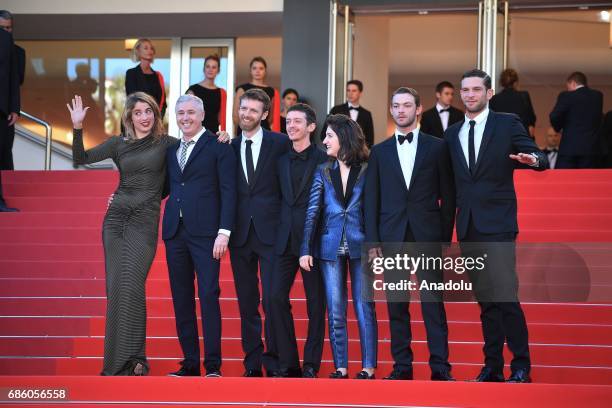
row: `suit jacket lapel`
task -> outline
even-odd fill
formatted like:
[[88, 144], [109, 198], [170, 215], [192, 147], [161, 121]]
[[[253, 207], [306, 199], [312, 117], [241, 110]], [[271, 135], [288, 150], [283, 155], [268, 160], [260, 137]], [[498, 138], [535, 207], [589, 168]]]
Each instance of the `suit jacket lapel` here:
[[[438, 130], [439, 134], [443, 134], [444, 132], [444, 130], [441, 117], [440, 118], [440, 114], [437, 109], [437, 106], [434, 107], [435, 122], [437, 126], [437, 132]], [[449, 113], [449, 124], [450, 122], [450, 111]]]
[[249, 183], [250, 188], [252, 189], [256, 183], [264, 168], [272, 147], [272, 143], [267, 136], [266, 131], [264, 131], [262, 139], [262, 145], [260, 149], [259, 155], [252, 183]]
[[470, 174], [468, 165], [465, 156], [465, 154], [462, 148], [461, 144], [459, 140], [459, 133], [463, 125], [464, 121], [462, 121], [460, 126], [458, 126], [456, 132], [450, 133], [448, 135], [447, 142], [450, 143], [455, 151], [456, 156], [458, 157], [461, 164], [464, 170], [468, 175]]
[[191, 152], [183, 170], [184, 173], [187, 169], [190, 163], [194, 160], [197, 155], [202, 149], [211, 139], [207, 133], [209, 132], [205, 131], [200, 137], [198, 141]]
[[495, 125], [495, 116], [494, 118], [495, 113], [489, 110], [489, 114], [486, 122], [480, 147], [477, 158], [475, 164], [474, 171], [473, 175], [476, 175], [480, 164], [484, 155], [486, 149], [489, 143], [493, 136], [493, 132]]
[[404, 192], [408, 190], [400, 162], [398, 149], [397, 148], [397, 140], [394, 134], [387, 142], [388, 144], [387, 148], [388, 150], [388, 156], [391, 162], [392, 162], [392, 166], [395, 170], [399, 178], [403, 181], [403, 185], [406, 186]]
[[241, 180], [244, 184], [244, 185], [248, 186], [248, 184], [246, 176], [242, 165], [241, 148], [242, 137], [240, 136], [232, 140], [232, 146], [234, 149], [237, 159], [238, 169], [238, 173]]
[[344, 197], [340, 172], [339, 165], [336, 161], [329, 170], [330, 175], [333, 187], [335, 191], [336, 197], [338, 201], [342, 205], [344, 205]]
[[299, 187], [297, 191], [293, 192], [293, 204], [303, 191], [307, 183], [312, 180], [312, 176], [313, 172], [319, 161], [319, 157], [316, 146], [313, 146], [313, 150], [311, 151], [308, 164]]
[[420, 134], [418, 138], [417, 153], [416, 151], [415, 161], [412, 172], [412, 174], [409, 186], [409, 190], [413, 187], [414, 181], [430, 147], [430, 143]]
[[293, 184], [291, 179], [290, 160], [288, 155], [283, 155], [280, 161], [280, 179], [282, 184], [284, 188], [281, 190], [287, 192], [285, 198], [288, 202], [292, 204], [295, 200], [293, 188]]

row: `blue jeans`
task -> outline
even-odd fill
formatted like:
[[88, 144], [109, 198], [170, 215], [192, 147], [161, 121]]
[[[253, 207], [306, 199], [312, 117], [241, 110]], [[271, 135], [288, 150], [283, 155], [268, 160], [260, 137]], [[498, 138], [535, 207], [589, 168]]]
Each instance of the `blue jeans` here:
[[363, 368], [375, 368], [377, 364], [377, 322], [374, 302], [368, 302], [362, 291], [366, 282], [365, 276], [362, 272], [361, 259], [350, 259], [345, 255], [339, 255], [335, 261], [319, 260], [320, 268], [323, 278], [325, 287], [328, 311], [329, 333], [335, 368], [348, 368], [348, 344], [347, 321], [347, 266], [350, 271], [352, 290], [353, 305], [358, 322]]

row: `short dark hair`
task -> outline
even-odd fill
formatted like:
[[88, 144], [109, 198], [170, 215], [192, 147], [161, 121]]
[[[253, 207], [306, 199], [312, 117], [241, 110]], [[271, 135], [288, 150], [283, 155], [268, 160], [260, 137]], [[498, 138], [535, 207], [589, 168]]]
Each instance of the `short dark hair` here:
[[13, 20], [13, 17], [9, 10], [0, 10], [0, 18], [7, 20]]
[[567, 77], [567, 82], [574, 81], [578, 84], [581, 85], [587, 86], [587, 79], [586, 75], [582, 72], [576, 71], [577, 72], [573, 72]]
[[420, 106], [420, 97], [418, 93], [414, 88], [404, 87], [400, 87], [394, 91], [391, 97], [391, 103], [393, 100], [394, 96], [398, 95], [399, 94], [409, 94], [413, 96], [415, 103], [416, 107]]
[[477, 77], [483, 79], [483, 81], [484, 85], [487, 90], [492, 88], [492, 82], [491, 78], [485, 71], [478, 69], [473, 69], [464, 73], [461, 79], [462, 80], [466, 78]]
[[324, 129], [331, 127], [338, 137], [340, 146], [338, 153], [337, 159], [343, 161], [348, 166], [358, 165], [367, 161], [369, 154], [369, 150], [366, 144], [364, 135], [360, 126], [349, 117], [343, 114], [335, 114], [328, 116], [325, 122]]
[[289, 108], [288, 107], [287, 113], [293, 112], [294, 111], [303, 112], [305, 115], [307, 123], [307, 125], [309, 125], [313, 123], [316, 123], [316, 114], [314, 110], [308, 104], [302, 103], [297, 103]]
[[298, 99], [299, 99], [299, 94], [296, 89], [290, 88], [288, 88], [283, 92], [282, 97], [283, 98], [290, 94], [295, 94]]
[[247, 99], [258, 101], [263, 103], [263, 112], [269, 112], [271, 107], [271, 101], [268, 95], [262, 90], [257, 88], [253, 88], [248, 90], [242, 94], [240, 98], [240, 102]]
[[519, 79], [517, 71], [511, 68], [508, 68], [501, 72], [500, 77], [500, 83], [503, 88], [514, 88], [514, 87], [516, 83]]
[[348, 87], [350, 85], [356, 85], [360, 92], [363, 92], [363, 83], [359, 80], [352, 80], [348, 81], [346, 86]]
[[442, 81], [436, 85], [435, 90], [436, 93], [440, 93], [442, 92], [444, 88], [448, 88], [455, 89], [452, 83], [448, 81]]
[[219, 69], [220, 69], [220, 59], [218, 55], [216, 54], [212, 54], [205, 57], [204, 64], [205, 65], [209, 60], [216, 61]]
[[259, 62], [263, 64], [266, 69], [267, 69], [267, 63], [266, 61], [263, 57], [259, 56], [255, 56], [250, 62], [249, 66], [251, 69], [252, 65], [256, 62]]

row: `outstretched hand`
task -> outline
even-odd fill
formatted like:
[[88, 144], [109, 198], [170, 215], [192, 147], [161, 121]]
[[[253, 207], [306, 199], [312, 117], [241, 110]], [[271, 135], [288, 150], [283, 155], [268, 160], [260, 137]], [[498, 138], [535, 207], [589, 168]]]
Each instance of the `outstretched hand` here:
[[537, 163], [537, 159], [532, 154], [522, 153], [518, 153], [517, 155], [511, 154], [509, 156], [510, 158], [519, 162], [519, 163], [528, 165], [532, 166], [536, 164]]
[[72, 100], [72, 105], [68, 104], [66, 105], [69, 110], [74, 129], [81, 129], [84, 120], [89, 107], [83, 108], [82, 98], [76, 94]]

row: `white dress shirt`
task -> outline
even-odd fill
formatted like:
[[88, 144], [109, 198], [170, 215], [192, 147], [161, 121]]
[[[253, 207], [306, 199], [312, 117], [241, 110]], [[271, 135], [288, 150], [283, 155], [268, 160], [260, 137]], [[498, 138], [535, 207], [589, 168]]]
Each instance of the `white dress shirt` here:
[[437, 103], [436, 105], [436, 109], [440, 118], [442, 125], [443, 130], [446, 131], [446, 130], [448, 126], [450, 111], [440, 112], [443, 109], [448, 109]]
[[402, 144], [400, 144], [397, 138], [400, 135], [404, 135], [403, 133], [396, 129], [395, 134], [396, 144], [401, 167], [407, 189], [409, 188], [413, 172], [416, 157], [419, 133], [419, 129], [417, 128], [412, 130], [413, 136], [413, 140], [409, 144], [407, 140]]
[[249, 182], [248, 178], [248, 174], [246, 164], [246, 140], [249, 140], [253, 142], [251, 146], [252, 153], [253, 157], [253, 162], [254, 170], [257, 170], [258, 159], [261, 148], [263, 137], [263, 130], [260, 126], [259, 129], [255, 135], [248, 139], [242, 131], [242, 138], [240, 150], [241, 154], [241, 161], [243, 172], [244, 170], [245, 179]]
[[465, 120], [458, 134], [459, 140], [467, 163], [469, 168], [469, 150], [468, 141], [470, 124], [468, 123], [472, 120], [476, 121], [474, 128], [474, 139], [475, 159], [475, 163], [477, 162], [486, 123], [489, 113], [489, 108], [487, 107], [486, 109], [473, 119], [468, 118], [466, 114]]
[[358, 110], [353, 110], [350, 108], [359, 108], [359, 105], [354, 105], [349, 102], [348, 101], [349, 112], [350, 116], [353, 121], [357, 121], [358, 116], [359, 112]]
[[[186, 155], [186, 159], [185, 163], [187, 163], [190, 155], [201, 136], [205, 133], [206, 129], [202, 128], [203, 129], [199, 132], [190, 140], [195, 142], [188, 146]], [[181, 138], [181, 145], [180, 143], [176, 154], [178, 162], [180, 163], [180, 158], [181, 152], [183, 147], [182, 142], [187, 141], [183, 138]], [[232, 231], [225, 229], [219, 229], [217, 234], [222, 234], [230, 237]], [[182, 219], [182, 211], [183, 210], [179, 209], [179, 214]]]

